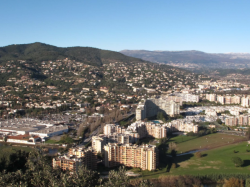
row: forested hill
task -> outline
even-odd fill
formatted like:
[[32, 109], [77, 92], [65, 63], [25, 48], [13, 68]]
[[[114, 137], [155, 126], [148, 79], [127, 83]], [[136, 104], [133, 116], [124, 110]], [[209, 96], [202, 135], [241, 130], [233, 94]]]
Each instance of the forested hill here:
[[12, 60], [24, 60], [39, 63], [43, 61], [54, 60], [58, 60], [67, 58], [81, 62], [87, 64], [96, 66], [100, 66], [103, 64], [116, 61], [128, 62], [133, 61], [140, 62], [144, 62], [143, 60], [131, 57], [129, 57], [117, 52], [88, 47], [71, 47], [63, 48], [37, 42], [35, 43], [29, 44], [11, 45], [3, 47], [0, 47], [0, 63]]

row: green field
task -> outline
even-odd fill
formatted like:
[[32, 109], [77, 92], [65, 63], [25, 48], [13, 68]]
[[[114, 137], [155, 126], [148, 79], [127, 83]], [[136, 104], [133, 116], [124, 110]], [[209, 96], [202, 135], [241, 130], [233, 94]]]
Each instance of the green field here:
[[57, 140], [48, 139], [50, 140], [46, 140], [45, 143], [52, 144], [60, 144], [60, 141], [55, 141]]
[[33, 148], [26, 146], [21, 146], [15, 145], [17, 146], [12, 146], [5, 144], [4, 144], [0, 146], [0, 155], [5, 154], [7, 152], [11, 152], [20, 151], [18, 150], [29, 152], [33, 150]]
[[177, 149], [178, 153], [183, 153], [188, 151], [200, 149], [204, 150], [205, 149], [209, 149], [218, 147], [231, 144], [240, 141], [245, 140], [245, 137], [231, 135], [218, 133], [214, 133], [216, 134], [211, 134], [197, 138], [192, 136], [178, 136], [171, 138], [170, 139], [167, 143], [168, 144], [169, 142], [173, 142], [177, 143]]
[[[244, 139], [244, 137], [215, 133], [217, 134], [213, 134], [196, 138], [195, 137], [179, 136], [171, 138], [169, 141], [159, 147], [160, 151], [160, 165], [158, 171], [144, 171], [140, 172], [143, 178], [157, 178], [162, 175], [194, 175], [217, 174], [227, 174], [244, 173], [248, 174], [250, 171], [250, 152], [245, 151], [248, 149], [250, 150], [250, 144], [249, 147], [246, 141], [235, 143], [235, 141], [239, 141]], [[169, 152], [166, 148], [168, 143], [172, 141], [177, 142], [177, 147], [178, 153], [187, 152], [191, 150], [202, 149], [207, 149], [206, 151], [202, 151], [202, 158], [197, 158], [192, 154], [188, 154], [172, 158]], [[230, 158], [238, 156], [244, 161], [244, 165], [241, 167], [235, 167]], [[177, 167], [172, 169], [172, 163], [176, 162]], [[235, 150], [238, 153], [234, 153]]]

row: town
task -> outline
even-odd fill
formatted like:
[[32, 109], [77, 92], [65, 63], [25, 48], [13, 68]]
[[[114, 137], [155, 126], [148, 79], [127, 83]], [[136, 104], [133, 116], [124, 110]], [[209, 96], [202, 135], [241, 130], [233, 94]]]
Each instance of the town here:
[[[200, 75], [158, 64], [134, 62], [129, 63], [119, 62], [108, 63], [100, 67], [83, 64], [67, 58], [63, 60], [41, 62], [41, 73], [33, 73], [30, 69], [36, 69], [39, 64], [29, 63], [24, 60], [10, 61], [0, 68], [1, 72], [6, 74], [6, 85], [1, 87], [1, 114], [0, 130], [1, 136], [1, 141], [6, 143], [46, 147], [52, 144], [62, 147], [69, 147], [68, 151], [54, 158], [52, 164], [54, 168], [60, 167], [64, 170], [76, 171], [79, 166], [83, 164], [89, 169], [96, 170], [101, 162], [106, 168], [112, 168], [122, 165], [129, 167], [152, 171], [157, 170], [159, 163], [159, 151], [156, 144], [144, 144], [140, 142], [148, 138], [153, 138], [157, 142], [162, 139], [166, 140], [168, 136], [178, 131], [185, 135], [190, 133], [197, 134], [205, 129], [210, 129], [214, 132], [220, 132], [244, 136], [250, 123], [250, 116], [249, 112], [250, 98], [246, 93], [249, 89], [248, 85], [239, 83], [234, 80], [216, 80], [204, 75]], [[58, 141], [64, 138], [66, 136], [67, 141]]]

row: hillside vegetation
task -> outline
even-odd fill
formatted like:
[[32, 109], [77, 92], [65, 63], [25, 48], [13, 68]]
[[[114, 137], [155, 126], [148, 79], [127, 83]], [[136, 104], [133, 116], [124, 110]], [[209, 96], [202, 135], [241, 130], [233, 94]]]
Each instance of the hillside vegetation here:
[[103, 65], [102, 64], [116, 61], [120, 61], [127, 62], [134, 61], [143, 62], [143, 60], [134, 58], [132, 57], [128, 57], [120, 53], [111, 51], [88, 47], [69, 47], [65, 48], [59, 47], [37, 42], [30, 44], [11, 45], [4, 47], [0, 47], [0, 62], [2, 63], [6, 61], [15, 60], [25, 60], [33, 62], [38, 62], [52, 60], [58, 60], [68, 58], [87, 64], [97, 66]]

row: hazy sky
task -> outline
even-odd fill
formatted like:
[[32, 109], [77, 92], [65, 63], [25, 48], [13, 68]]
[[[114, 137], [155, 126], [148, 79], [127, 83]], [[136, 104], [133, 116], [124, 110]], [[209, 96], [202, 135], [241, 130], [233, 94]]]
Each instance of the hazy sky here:
[[50, 44], [61, 47], [78, 46], [87, 46], [117, 51], [125, 49], [166, 50], [198, 50], [206, 52], [250, 52], [250, 0], [244, 0], [153, 0], [64, 0], [0, 0], [0, 46], [4, 46], [12, 44], [18, 44], [38, 42]]

